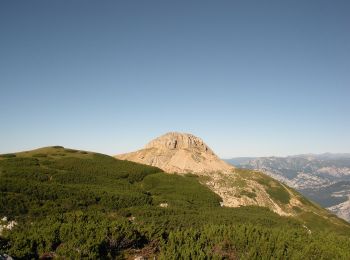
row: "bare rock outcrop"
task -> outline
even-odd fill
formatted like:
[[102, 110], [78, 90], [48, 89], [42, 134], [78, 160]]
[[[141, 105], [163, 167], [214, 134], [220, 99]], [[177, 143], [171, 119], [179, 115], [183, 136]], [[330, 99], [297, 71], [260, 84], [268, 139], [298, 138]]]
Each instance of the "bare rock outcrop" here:
[[180, 133], [176, 132], [170, 132], [153, 140], [146, 145], [144, 149], [129, 153], [115, 156], [117, 159], [127, 160], [158, 167], [169, 173], [192, 173], [203, 174], [211, 172], [231, 172], [235, 168], [228, 164], [216, 156], [214, 152], [203, 142], [203, 140], [191, 134]]

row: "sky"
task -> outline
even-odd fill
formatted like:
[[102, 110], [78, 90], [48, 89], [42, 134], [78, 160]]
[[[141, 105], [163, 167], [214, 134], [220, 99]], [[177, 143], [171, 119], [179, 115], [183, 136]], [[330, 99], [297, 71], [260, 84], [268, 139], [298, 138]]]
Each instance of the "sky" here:
[[133, 1], [93, 1], [89, 0], [31, 1], [3, 0], [0, 4], [0, 154], [54, 145], [100, 152], [112, 155], [137, 150], [153, 138], [170, 131], [191, 133], [200, 137], [222, 158], [242, 156], [281, 156], [304, 153], [350, 152], [350, 1], [301, 0], [291, 1]]

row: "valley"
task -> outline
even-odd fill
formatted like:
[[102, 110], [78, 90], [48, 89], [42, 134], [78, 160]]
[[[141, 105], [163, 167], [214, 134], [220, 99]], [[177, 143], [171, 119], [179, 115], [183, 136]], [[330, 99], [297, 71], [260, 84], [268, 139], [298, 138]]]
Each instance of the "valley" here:
[[346, 220], [350, 221], [349, 201], [350, 189], [350, 154], [331, 154], [327, 154], [313, 155], [312, 154], [283, 157], [233, 158], [226, 161], [243, 168], [250, 169], [255, 169], [261, 171], [270, 176], [294, 188], [311, 200], [316, 202]]

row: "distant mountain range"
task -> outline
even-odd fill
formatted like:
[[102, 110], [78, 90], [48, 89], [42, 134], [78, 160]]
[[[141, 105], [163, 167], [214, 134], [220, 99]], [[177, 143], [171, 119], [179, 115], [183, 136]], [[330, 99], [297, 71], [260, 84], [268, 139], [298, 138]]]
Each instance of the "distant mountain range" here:
[[350, 222], [350, 154], [339, 154], [325, 153], [323, 154], [306, 154], [284, 157], [239, 157], [226, 160], [228, 162], [240, 168], [253, 169], [259, 170], [276, 179], [296, 189], [308, 198], [318, 203], [344, 219]]

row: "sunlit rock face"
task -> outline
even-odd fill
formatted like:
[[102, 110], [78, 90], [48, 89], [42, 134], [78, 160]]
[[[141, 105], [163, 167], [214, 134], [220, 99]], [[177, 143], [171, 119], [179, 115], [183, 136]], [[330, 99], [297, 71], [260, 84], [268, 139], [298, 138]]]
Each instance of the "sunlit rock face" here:
[[213, 151], [205, 144], [203, 140], [191, 134], [174, 132], [170, 132], [151, 141], [142, 149], [135, 152], [125, 154], [117, 155], [116, 158], [141, 163], [158, 167], [169, 173], [193, 173], [202, 174], [212, 172], [230, 172], [235, 168], [217, 157]]

